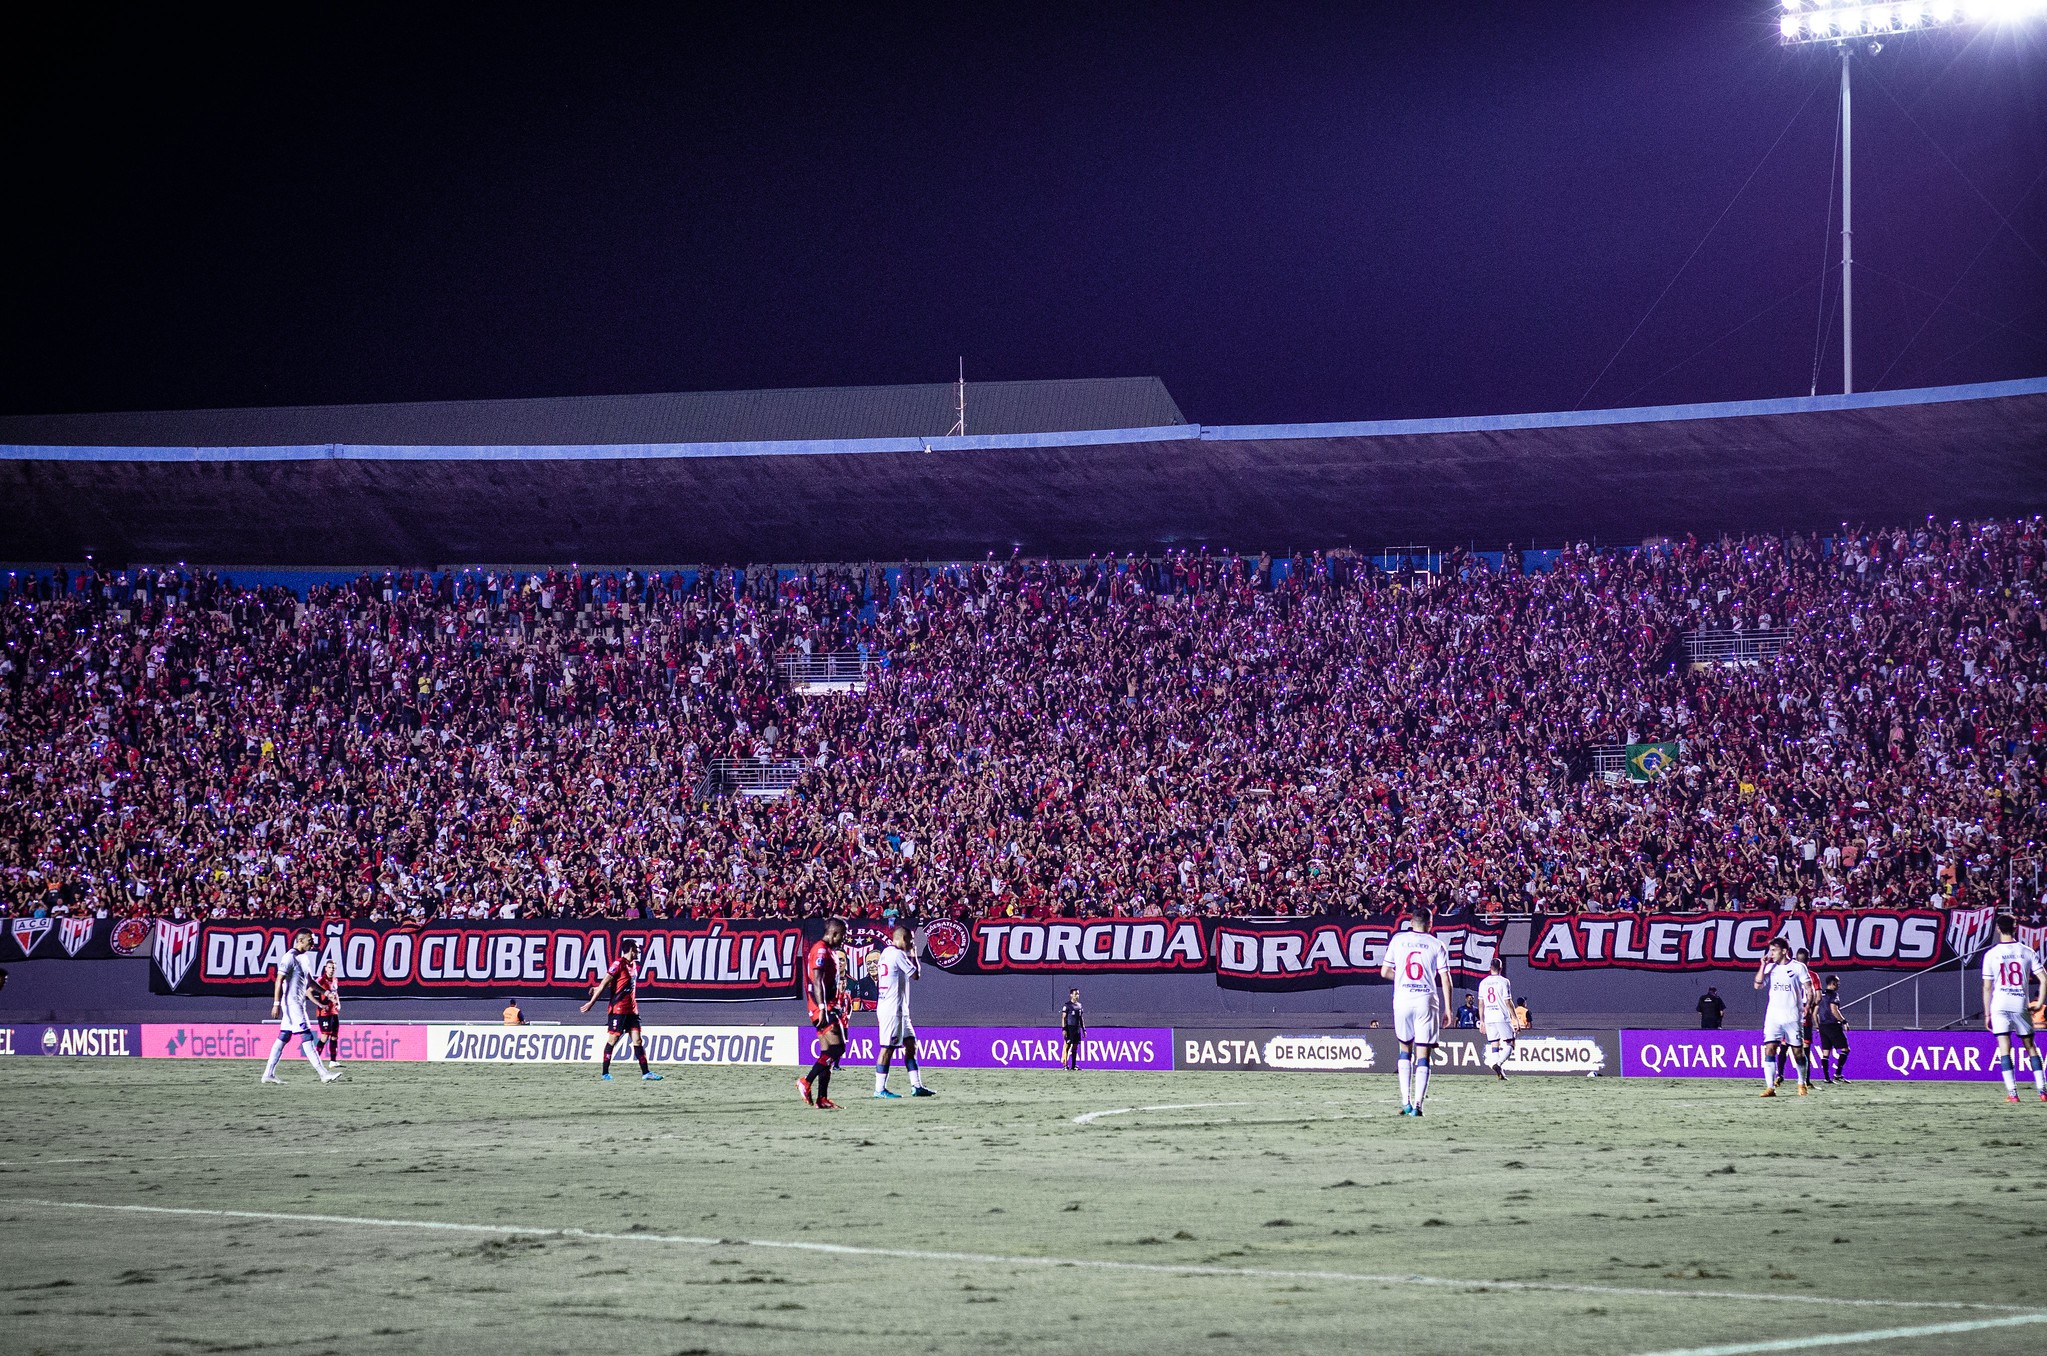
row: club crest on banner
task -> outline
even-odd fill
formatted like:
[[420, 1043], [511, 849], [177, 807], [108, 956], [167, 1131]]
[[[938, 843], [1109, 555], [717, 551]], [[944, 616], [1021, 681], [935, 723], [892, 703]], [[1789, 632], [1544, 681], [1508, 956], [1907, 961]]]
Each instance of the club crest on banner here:
[[1986, 905], [1981, 907], [1950, 910], [1948, 937], [1950, 947], [1958, 956], [1969, 956], [1990, 944], [1996, 911], [1995, 906]]
[[115, 926], [109, 940], [110, 947], [118, 956], [133, 957], [145, 954], [149, 949], [153, 933], [153, 924], [149, 919], [131, 917], [122, 920]]
[[90, 941], [96, 920], [90, 917], [80, 918], [66, 918], [59, 921], [58, 928], [59, 942], [66, 954], [75, 957]]
[[182, 922], [160, 922], [156, 928], [154, 959], [170, 989], [175, 990], [189, 971], [199, 952], [200, 923], [196, 920]]
[[10, 927], [11, 937], [25, 958], [31, 956], [53, 926], [54, 920], [45, 917], [12, 920]]
[[950, 968], [966, 956], [971, 944], [971, 939], [965, 927], [953, 920], [941, 920], [930, 924], [925, 928], [924, 943], [925, 953], [941, 967]]

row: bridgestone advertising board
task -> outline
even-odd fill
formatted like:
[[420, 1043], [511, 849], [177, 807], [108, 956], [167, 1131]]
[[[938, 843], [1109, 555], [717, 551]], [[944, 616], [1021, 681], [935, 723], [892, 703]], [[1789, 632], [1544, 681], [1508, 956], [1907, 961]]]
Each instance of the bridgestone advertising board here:
[[[599, 1064], [606, 1036], [604, 1028], [592, 1026], [556, 1027], [512, 1027], [479, 1023], [475, 1024], [429, 1024], [426, 1028], [426, 1057], [429, 1061], [513, 1064], [572, 1063]], [[799, 1029], [793, 1026], [649, 1027], [642, 1030], [650, 1063], [665, 1065], [794, 1065], [798, 1063]], [[630, 1037], [620, 1037], [613, 1062], [630, 1065], [633, 1059]]]

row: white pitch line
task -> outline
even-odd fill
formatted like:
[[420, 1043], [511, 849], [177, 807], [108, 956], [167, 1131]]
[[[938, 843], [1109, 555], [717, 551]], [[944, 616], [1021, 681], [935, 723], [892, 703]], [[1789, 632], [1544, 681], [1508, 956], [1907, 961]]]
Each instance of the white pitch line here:
[[1761, 1341], [1651, 1353], [1646, 1356], [1744, 1356], [1749, 1353], [1787, 1352], [1832, 1346], [1870, 1343], [1927, 1336], [1948, 1335], [2047, 1322], [2047, 1313], [2030, 1313], [2001, 1318], [1960, 1321], [1941, 1324]]
[[1248, 1101], [1234, 1101], [1185, 1104], [1171, 1104], [1101, 1110], [1087, 1113], [1072, 1118], [1072, 1124], [1087, 1125], [1105, 1117], [1144, 1112], [1148, 1112], [1252, 1106], [1260, 1104]]
[[575, 1228], [349, 1216], [320, 1214], [66, 1201], [31, 1198], [0, 1198], [0, 1208], [32, 1208], [477, 1234], [565, 1238], [620, 1243], [661, 1244], [699, 1248], [747, 1248], [853, 1257], [1018, 1267], [1094, 1270], [1108, 1272], [1395, 1285], [1475, 1291], [1562, 1293], [1650, 1299], [1714, 1299], [1747, 1302], [1777, 1302], [1818, 1307], [1927, 1309], [1961, 1311], [2019, 1312], [2028, 1321], [2047, 1321], [2047, 1313], [2022, 1306], [1959, 1301], [1874, 1299], [1810, 1295], [1712, 1291], [1553, 1282], [1447, 1278], [1416, 1274], [1391, 1274], [1164, 1263], [873, 1247], [808, 1241], [759, 1240], [664, 1234], [607, 1232]]

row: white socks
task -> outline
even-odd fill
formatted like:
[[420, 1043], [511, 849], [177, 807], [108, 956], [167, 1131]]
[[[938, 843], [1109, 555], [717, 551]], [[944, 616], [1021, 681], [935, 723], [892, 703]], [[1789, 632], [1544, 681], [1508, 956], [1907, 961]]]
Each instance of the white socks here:
[[1403, 1106], [1413, 1106], [1413, 1099], [1411, 1094], [1412, 1068], [1409, 1056], [1404, 1053], [1397, 1058], [1397, 1072]]
[[[327, 1073], [327, 1069], [318, 1052], [317, 1043], [310, 1038], [300, 1037], [301, 1051], [318, 1076], [324, 1079]], [[275, 1077], [278, 1065], [290, 1037], [282, 1034], [276, 1038], [266, 1064], [263, 1077], [268, 1080]]]
[[1419, 1109], [1425, 1099], [1430, 1075], [1431, 1061], [1427, 1056], [1416, 1061], [1412, 1072], [1413, 1092], [1413, 1105]]
[[887, 1086], [887, 1073], [877, 1071], [875, 1075], [875, 1092], [878, 1094], [886, 1090]]

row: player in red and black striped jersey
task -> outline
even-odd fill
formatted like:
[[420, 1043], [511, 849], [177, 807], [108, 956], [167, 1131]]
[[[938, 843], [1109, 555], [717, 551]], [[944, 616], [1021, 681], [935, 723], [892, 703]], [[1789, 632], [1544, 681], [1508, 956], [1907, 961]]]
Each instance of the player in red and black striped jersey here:
[[308, 992], [319, 1036], [320, 1052], [331, 1065], [338, 1065], [338, 1039], [340, 1027], [340, 1002], [337, 965], [330, 960]]
[[602, 1058], [601, 1080], [611, 1081], [610, 1067], [615, 1046], [622, 1035], [631, 1032], [633, 1050], [645, 1081], [660, 1081], [662, 1076], [650, 1071], [637, 1002], [637, 973], [640, 954], [638, 942], [628, 938], [620, 942], [618, 958], [605, 978], [595, 985], [589, 998], [581, 1006], [580, 1011], [585, 1012], [608, 990], [610, 994], [607, 1023], [607, 1035]]
[[834, 918], [828, 922], [822, 939], [811, 947], [805, 961], [804, 984], [809, 1017], [817, 1035], [818, 1054], [808, 1072], [796, 1082], [804, 1101], [821, 1109], [837, 1109], [828, 1096], [830, 1076], [842, 1056], [846, 1041], [847, 987], [842, 970], [846, 930], [843, 922]]

